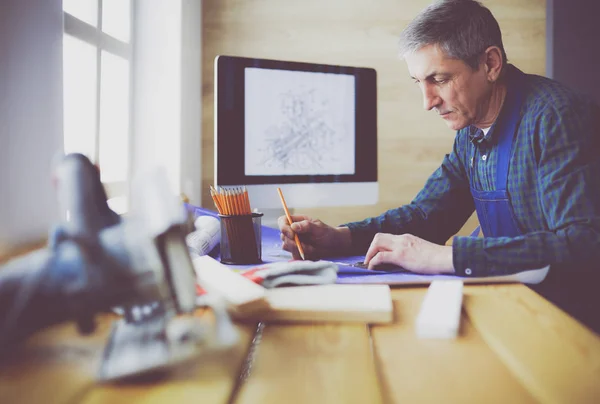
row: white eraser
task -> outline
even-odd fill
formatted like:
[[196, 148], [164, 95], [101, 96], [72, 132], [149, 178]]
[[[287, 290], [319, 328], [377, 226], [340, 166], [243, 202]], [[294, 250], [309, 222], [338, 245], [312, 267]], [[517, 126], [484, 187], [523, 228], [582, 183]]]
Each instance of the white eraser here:
[[434, 280], [430, 285], [424, 299], [416, 321], [416, 333], [419, 338], [456, 338], [459, 330], [462, 301], [463, 282], [456, 280]]

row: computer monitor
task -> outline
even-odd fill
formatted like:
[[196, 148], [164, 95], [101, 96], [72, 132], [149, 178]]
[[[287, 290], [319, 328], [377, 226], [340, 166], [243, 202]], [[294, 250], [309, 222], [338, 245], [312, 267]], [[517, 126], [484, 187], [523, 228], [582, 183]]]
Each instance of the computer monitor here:
[[218, 56], [215, 60], [215, 185], [226, 187], [247, 186], [252, 206], [261, 209], [282, 208], [276, 188], [281, 188], [290, 207], [314, 207], [375, 204], [378, 199], [377, 166], [377, 118], [376, 73], [372, 68], [341, 66], [227, 56]]

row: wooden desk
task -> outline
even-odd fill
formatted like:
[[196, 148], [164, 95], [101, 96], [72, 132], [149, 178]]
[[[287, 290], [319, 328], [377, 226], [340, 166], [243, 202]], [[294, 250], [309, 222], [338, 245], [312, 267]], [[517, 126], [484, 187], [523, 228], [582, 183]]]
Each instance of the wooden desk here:
[[212, 355], [193, 365], [174, 370], [168, 377], [140, 384], [96, 385], [94, 379], [104, 342], [109, 332], [110, 316], [101, 317], [99, 330], [91, 337], [80, 337], [71, 324], [54, 327], [38, 334], [17, 350], [9, 360], [0, 365], [0, 403], [226, 403], [230, 401], [237, 403], [419, 403], [600, 403], [600, 338], [526, 287], [519, 285], [466, 286], [460, 336], [457, 340], [420, 340], [415, 337], [414, 323], [426, 288], [402, 288], [393, 290], [395, 317], [394, 324], [382, 326], [317, 324], [311, 325], [266, 325], [249, 376], [234, 390], [256, 325], [241, 325], [242, 341], [229, 355]]

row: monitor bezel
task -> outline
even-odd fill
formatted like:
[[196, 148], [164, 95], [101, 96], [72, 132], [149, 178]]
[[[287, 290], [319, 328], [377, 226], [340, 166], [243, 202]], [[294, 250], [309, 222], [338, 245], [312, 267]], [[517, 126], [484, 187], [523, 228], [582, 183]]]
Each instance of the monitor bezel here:
[[[301, 62], [219, 55], [215, 59], [215, 90], [214, 94], [215, 116], [215, 186], [226, 186], [270, 184], [365, 183], [377, 182], [377, 82], [375, 69], [371, 68], [321, 64]], [[316, 72], [353, 75], [355, 79], [355, 174], [319, 175], [246, 175], [244, 171], [245, 119], [244, 109], [245, 91], [244, 72], [247, 67], [309, 72]], [[226, 151], [221, 156], [219, 151]]]

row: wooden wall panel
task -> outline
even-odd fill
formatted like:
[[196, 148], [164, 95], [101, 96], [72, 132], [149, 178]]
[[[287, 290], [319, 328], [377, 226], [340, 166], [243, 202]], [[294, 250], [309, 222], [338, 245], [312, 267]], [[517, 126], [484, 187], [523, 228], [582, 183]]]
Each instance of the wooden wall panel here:
[[[451, 148], [454, 134], [435, 113], [425, 111], [419, 89], [411, 80], [404, 62], [397, 57], [397, 44], [399, 33], [414, 16], [431, 1], [427, 0], [316, 0], [291, 1], [273, 0], [203, 0], [203, 137], [202, 142], [203, 206], [213, 207], [208, 191], [209, 185], [213, 183], [213, 146], [214, 142], [213, 97], [214, 57], [219, 54], [344, 65], [374, 67], [378, 75], [378, 168], [380, 183], [379, 201], [378, 205], [320, 209], [303, 209], [302, 212], [334, 225], [371, 216], [410, 201], [421, 188], [427, 177], [437, 168], [443, 157]], [[543, 75], [545, 70], [545, 0], [490, 0], [482, 2], [494, 13], [500, 24], [509, 61], [525, 71]]]

